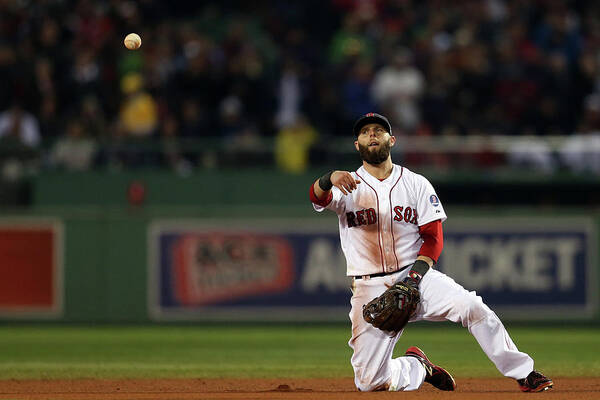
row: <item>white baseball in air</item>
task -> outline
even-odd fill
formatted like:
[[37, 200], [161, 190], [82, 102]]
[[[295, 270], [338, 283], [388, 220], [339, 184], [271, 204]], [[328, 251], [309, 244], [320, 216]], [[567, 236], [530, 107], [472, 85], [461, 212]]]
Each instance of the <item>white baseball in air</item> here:
[[129, 49], [130, 50], [135, 50], [141, 47], [142, 41], [140, 36], [136, 33], [130, 33], [125, 37], [124, 42], [125, 47]]

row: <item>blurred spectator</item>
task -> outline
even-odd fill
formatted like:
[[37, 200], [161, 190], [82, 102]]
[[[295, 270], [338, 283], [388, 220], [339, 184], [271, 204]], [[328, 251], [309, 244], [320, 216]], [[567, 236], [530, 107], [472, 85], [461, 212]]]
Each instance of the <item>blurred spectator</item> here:
[[331, 40], [330, 59], [333, 64], [339, 64], [344, 62], [353, 61], [360, 58], [372, 58], [374, 53], [375, 48], [367, 36], [364, 32], [364, 24], [358, 13], [350, 12], [343, 17], [343, 25], [334, 35]]
[[220, 105], [220, 110], [219, 114], [220, 118], [220, 136], [229, 140], [233, 139], [238, 136], [241, 135], [247, 126], [247, 122], [243, 110], [243, 105], [239, 98], [235, 95], [231, 95], [225, 98], [224, 98]]
[[600, 131], [593, 133], [581, 134], [570, 136], [565, 142], [563, 147], [560, 151], [560, 155], [563, 163], [572, 171], [578, 173], [588, 172], [589, 173], [600, 174]]
[[162, 143], [162, 150], [165, 164], [171, 169], [183, 175], [187, 174], [191, 171], [192, 165], [184, 156], [179, 141], [177, 140], [178, 132], [178, 123], [176, 118], [172, 115], [167, 115], [165, 119], [162, 122], [160, 132]]
[[198, 102], [193, 98], [188, 98], [183, 100], [181, 108], [181, 126], [179, 130], [179, 136], [189, 138], [205, 136], [213, 136], [209, 130], [205, 119], [206, 117]]
[[[258, 165], [263, 164], [266, 150], [262, 142], [260, 134], [255, 126], [248, 118], [244, 112], [244, 106], [240, 99], [235, 95], [229, 95], [223, 99], [220, 105], [220, 136], [226, 144], [225, 149], [226, 156], [225, 161], [239, 165]], [[212, 163], [212, 157], [215, 153], [206, 152], [203, 156], [203, 164]]]
[[22, 145], [33, 148], [39, 146], [41, 139], [38, 122], [34, 115], [24, 110], [18, 102], [15, 102], [10, 109], [0, 113], [0, 140], [5, 142], [9, 140]]
[[88, 95], [82, 101], [79, 117], [84, 128], [84, 131], [88, 133], [92, 137], [100, 139], [107, 136], [107, 123], [104, 111], [97, 97], [93, 95]]
[[539, 48], [549, 53], [558, 52], [571, 64], [575, 62], [581, 49], [581, 37], [579, 33], [579, 25], [577, 19], [572, 11], [568, 9], [565, 3], [562, 4], [558, 3], [549, 3], [548, 10], [539, 24], [536, 28], [534, 38]]
[[552, 150], [548, 143], [538, 138], [531, 137], [529, 138], [520, 138], [515, 140], [507, 151], [507, 158], [510, 165], [519, 168], [541, 172], [547, 174], [554, 172], [558, 166], [553, 154]]
[[17, 58], [17, 51], [5, 43], [0, 42], [0, 75], [3, 79], [0, 79], [0, 109], [4, 109], [10, 106], [13, 99], [12, 97], [14, 94], [12, 89], [14, 84], [12, 79], [15, 73]]
[[598, 94], [594, 93], [586, 97], [583, 103], [583, 107], [584, 111], [582, 120], [580, 125], [578, 131], [582, 133], [589, 133], [600, 132], [600, 91]]
[[292, 124], [298, 118], [301, 111], [302, 93], [299, 71], [299, 66], [291, 59], [285, 62], [281, 77], [279, 81], [278, 90], [278, 107], [275, 118], [276, 124], [279, 128]]
[[560, 152], [561, 158], [564, 164], [573, 171], [578, 173], [585, 172], [590, 172], [596, 174], [600, 174], [600, 95], [594, 94], [587, 97], [584, 103], [585, 111], [584, 118], [578, 134], [573, 135], [566, 140]]
[[88, 135], [82, 122], [77, 119], [73, 119], [68, 122], [65, 134], [56, 141], [50, 153], [50, 163], [55, 167], [73, 171], [85, 171], [92, 167], [97, 150], [97, 144], [95, 140]]
[[40, 143], [40, 135], [37, 120], [33, 115], [23, 110], [18, 102], [15, 102], [10, 109], [5, 111], [0, 114], [0, 180], [5, 179], [9, 181], [16, 181], [24, 175], [28, 167], [35, 163], [38, 156], [37, 149]]
[[358, 60], [352, 67], [348, 73], [348, 77], [343, 84], [342, 89], [342, 105], [344, 109], [344, 119], [351, 125], [357, 117], [372, 111], [375, 107], [370, 91], [370, 86], [373, 75], [373, 67], [371, 62], [367, 60]]
[[[42, 135], [46, 137], [55, 137], [58, 133], [60, 121], [58, 119], [59, 111], [57, 101], [57, 90], [54, 75], [54, 68], [52, 62], [48, 59], [42, 58], [37, 61], [35, 66], [35, 70], [37, 89], [40, 103], [38, 112]], [[51, 32], [55, 31], [54, 30], [55, 23], [51, 24], [47, 23], [43, 27], [52, 27]], [[49, 32], [50, 38], [53, 38], [54, 34]], [[50, 43], [44, 40], [44, 43], [48, 44]]]
[[39, 119], [41, 134], [45, 137], [55, 137], [58, 135], [60, 128], [60, 123], [57, 100], [56, 96], [50, 95], [42, 98], [39, 113]]
[[424, 78], [421, 72], [412, 65], [413, 61], [411, 52], [408, 49], [402, 48], [397, 50], [390, 64], [385, 66], [376, 73], [374, 79], [372, 86], [373, 97], [379, 106], [393, 122], [393, 126], [398, 126], [399, 130], [412, 132], [420, 122], [420, 112], [418, 108], [418, 102], [424, 90], [425, 85]]
[[304, 117], [300, 116], [294, 123], [281, 129], [278, 133], [275, 142], [275, 158], [278, 168], [285, 172], [294, 173], [301, 173], [305, 171], [309, 165], [309, 152], [311, 147], [317, 139], [318, 135], [315, 129], [308, 122]]
[[74, 90], [76, 91], [76, 96], [83, 96], [90, 93], [99, 92], [101, 83], [100, 80], [100, 62], [97, 58], [96, 54], [90, 49], [83, 49], [75, 53], [75, 58], [71, 76]]
[[151, 135], [156, 131], [158, 123], [157, 104], [151, 95], [143, 90], [143, 79], [141, 75], [132, 73], [122, 78], [121, 87], [124, 94], [126, 96], [121, 107], [120, 116], [120, 122], [125, 134], [132, 137], [146, 137]]

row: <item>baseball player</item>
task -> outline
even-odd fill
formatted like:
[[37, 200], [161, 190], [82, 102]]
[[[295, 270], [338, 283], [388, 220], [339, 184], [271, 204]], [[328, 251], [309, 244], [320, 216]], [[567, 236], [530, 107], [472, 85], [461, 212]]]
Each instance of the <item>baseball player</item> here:
[[330, 210], [338, 214], [341, 246], [347, 260], [347, 274], [353, 278], [350, 318], [352, 323], [352, 335], [348, 344], [353, 350], [351, 361], [354, 370], [356, 387], [361, 391], [409, 391], [418, 389], [425, 381], [441, 390], [454, 390], [456, 386], [454, 379], [445, 369], [432, 363], [419, 347], [409, 347], [404, 356], [392, 358], [393, 350], [407, 321], [451, 321], [463, 324], [475, 338], [485, 353], [503, 375], [516, 379], [521, 390], [525, 392], [537, 392], [549, 389], [554, 385], [551, 380], [533, 369], [535, 363], [529, 355], [519, 351], [496, 314], [473, 292], [469, 292], [451, 278], [433, 268], [441, 253], [443, 245], [442, 222], [447, 219], [442, 205], [430, 182], [422, 176], [392, 162], [389, 149], [396, 143], [387, 117], [374, 113], [369, 113], [359, 118], [354, 126], [355, 146], [363, 161], [362, 166], [354, 172], [342, 171], [331, 171], [316, 180], [310, 189], [310, 198], [316, 211]]

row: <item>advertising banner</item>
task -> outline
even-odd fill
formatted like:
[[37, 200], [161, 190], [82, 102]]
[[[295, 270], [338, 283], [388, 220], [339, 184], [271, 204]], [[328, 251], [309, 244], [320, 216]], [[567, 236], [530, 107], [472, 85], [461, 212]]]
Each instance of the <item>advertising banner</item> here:
[[[193, 221], [154, 221], [149, 230], [149, 264], [148, 301], [150, 318], [157, 320], [227, 319], [232, 320], [345, 320], [349, 311], [351, 279], [346, 276], [346, 262], [340, 247], [336, 223], [311, 220], [235, 221], [224, 220], [219, 222]], [[449, 275], [469, 290], [475, 290], [497, 313], [516, 319], [566, 318], [591, 316], [594, 311], [597, 280], [595, 274], [597, 240], [593, 225], [585, 220], [560, 221], [542, 218], [513, 219], [489, 218], [456, 218], [454, 222], [445, 224], [445, 242], [443, 255], [436, 267]]]
[[515, 319], [566, 318], [592, 316], [597, 304], [597, 236], [592, 221], [584, 218], [459, 218], [444, 225], [446, 230], [443, 253], [439, 261], [439, 268], [469, 290], [475, 290], [498, 314]]
[[33, 318], [58, 317], [62, 315], [63, 294], [62, 283], [63, 279], [62, 252], [63, 247], [62, 226], [59, 221], [51, 221], [44, 219], [11, 219], [5, 218], [0, 220], [0, 273], [2, 277], [0, 281], [0, 316], [14, 318]]

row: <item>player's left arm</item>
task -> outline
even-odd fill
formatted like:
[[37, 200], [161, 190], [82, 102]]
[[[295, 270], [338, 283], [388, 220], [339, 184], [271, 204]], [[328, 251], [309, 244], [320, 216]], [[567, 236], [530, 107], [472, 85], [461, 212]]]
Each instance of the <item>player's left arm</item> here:
[[418, 254], [417, 260], [421, 260], [427, 263], [429, 267], [433, 267], [440, 257], [443, 247], [443, 233], [442, 222], [440, 219], [433, 221], [419, 227], [419, 233], [423, 242], [419, 251]]
[[446, 215], [442, 205], [431, 183], [425, 177], [420, 176], [415, 180], [416, 190], [416, 197], [419, 233], [423, 243], [418, 253], [418, 256], [410, 271], [404, 282], [417, 289], [421, 280], [428, 270], [433, 267], [439, 258], [443, 247], [443, 237], [442, 222], [446, 219]]
[[416, 289], [424, 275], [433, 267], [439, 258], [443, 247], [443, 240], [442, 221], [438, 219], [418, 227], [421, 238], [423, 241], [416, 260], [412, 266], [404, 282]]

